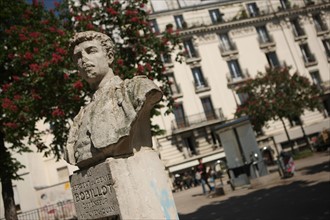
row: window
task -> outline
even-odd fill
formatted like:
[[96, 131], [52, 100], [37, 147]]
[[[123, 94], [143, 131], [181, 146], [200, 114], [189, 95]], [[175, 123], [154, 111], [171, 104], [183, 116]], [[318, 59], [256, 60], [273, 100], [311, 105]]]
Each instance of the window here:
[[237, 93], [237, 95], [239, 99], [241, 105], [245, 103], [249, 97], [247, 93]]
[[213, 106], [212, 102], [210, 97], [203, 97], [205, 98], [201, 98], [202, 105], [204, 110], [205, 115], [207, 120], [211, 120], [216, 118], [216, 117]]
[[220, 35], [219, 33], [220, 43], [220, 48], [221, 46], [222, 50], [227, 51], [235, 50], [236, 48], [234, 44], [235, 43], [232, 43], [228, 35], [228, 33], [221, 33]]
[[320, 15], [321, 14], [315, 14], [314, 16], [313, 14], [313, 19], [316, 31], [318, 32], [327, 31], [328, 29], [328, 28], [325, 22], [324, 23]]
[[280, 0], [280, 2], [283, 10], [284, 9], [289, 9], [290, 7], [290, 1], [288, 0]]
[[212, 9], [214, 10], [209, 10], [209, 13], [211, 18], [212, 24], [216, 24], [223, 21], [222, 16], [219, 10], [220, 9]]
[[307, 43], [303, 44], [301, 44], [300, 47], [303, 57], [304, 62], [307, 63], [315, 62], [316, 61], [314, 56], [311, 52]]
[[171, 54], [161, 54], [161, 59], [163, 63], [168, 64], [172, 63], [172, 61]]
[[174, 16], [175, 21], [177, 29], [181, 29], [186, 28], [186, 24], [184, 20], [182, 15], [176, 15], [178, 16]]
[[177, 126], [177, 128], [183, 128], [188, 126], [188, 122], [187, 124], [186, 119], [183, 106], [182, 103], [175, 103], [173, 109], [173, 111], [175, 118]]
[[186, 52], [186, 56], [189, 58], [192, 58], [197, 57], [197, 54], [195, 49], [193, 45], [193, 43], [191, 39], [187, 39], [189, 40], [186, 40], [182, 43], [184, 43], [184, 47]]
[[298, 18], [291, 20], [292, 27], [293, 31], [295, 37], [304, 36], [305, 34], [305, 32], [301, 26], [299, 22]]
[[319, 71], [315, 70], [316, 71], [311, 71], [310, 73], [312, 80], [313, 84], [314, 84], [319, 88], [321, 89], [321, 85], [322, 81], [320, 76]]
[[169, 73], [171, 74], [168, 74], [167, 79], [168, 77], [169, 85], [170, 92], [173, 96], [175, 94], [179, 94], [180, 92], [180, 90], [177, 84], [174, 76], [173, 73]]
[[202, 72], [200, 67], [196, 67], [191, 69], [192, 71], [192, 72], [194, 79], [195, 88], [203, 88], [207, 86]]
[[268, 59], [269, 66], [273, 68], [280, 67], [280, 64], [277, 57], [276, 52], [268, 52], [270, 53], [266, 53], [267, 61]]
[[248, 6], [247, 7], [250, 17], [255, 17], [259, 15], [259, 9], [256, 4], [257, 3], [250, 3], [246, 5]]
[[325, 49], [326, 56], [327, 56], [329, 60], [330, 56], [330, 39], [325, 39], [321, 41], [323, 42], [322, 43]]
[[270, 42], [270, 38], [267, 30], [265, 26], [258, 26], [260, 27], [256, 27], [259, 38], [259, 40], [261, 43], [265, 43]]
[[16, 211], [20, 211], [21, 209], [20, 204], [20, 200], [18, 192], [17, 186], [13, 186], [14, 200]]
[[149, 21], [150, 26], [153, 33], [159, 33], [160, 32], [156, 19], [153, 19]]
[[234, 79], [241, 78], [242, 76], [242, 72], [239, 64], [237, 60], [229, 60], [231, 61], [227, 61], [228, 66], [230, 71], [231, 77]]
[[66, 167], [57, 168], [57, 170], [58, 178], [59, 182], [64, 182], [69, 180], [69, 172], [67, 167], [65, 166]]

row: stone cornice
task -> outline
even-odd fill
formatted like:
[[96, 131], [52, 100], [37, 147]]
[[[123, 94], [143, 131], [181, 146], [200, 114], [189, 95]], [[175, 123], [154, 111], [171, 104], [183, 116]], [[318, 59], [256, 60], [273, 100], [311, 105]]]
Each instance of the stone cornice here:
[[238, 20], [211, 25], [203, 25], [196, 27], [194, 27], [187, 29], [180, 30], [179, 35], [182, 37], [189, 37], [198, 34], [213, 32], [225, 32], [230, 30], [244, 27], [249, 26], [255, 26], [260, 24], [264, 24], [270, 21], [278, 22], [278, 20], [294, 17], [301, 15], [308, 15], [306, 14], [322, 11], [330, 11], [330, 3], [325, 3], [323, 4], [315, 5], [306, 7], [287, 10], [273, 13], [256, 17]]

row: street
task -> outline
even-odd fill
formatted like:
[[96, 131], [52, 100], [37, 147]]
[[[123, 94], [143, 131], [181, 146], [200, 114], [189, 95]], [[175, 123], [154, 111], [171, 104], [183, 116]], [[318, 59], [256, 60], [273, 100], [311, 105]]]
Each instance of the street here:
[[300, 219], [309, 220], [322, 220], [330, 219], [330, 155], [327, 151], [320, 153], [315, 153], [310, 157], [295, 161], [296, 165], [296, 172], [293, 178], [281, 179], [277, 172], [271, 174], [267, 176], [267, 183], [253, 187], [239, 188], [233, 192], [227, 184], [225, 186], [225, 195], [221, 196], [217, 196], [213, 194], [207, 195], [203, 195], [201, 185], [187, 190], [174, 193], [174, 197], [180, 220], [190, 219], [235, 220], [273, 220], [271, 219], [292, 220]]

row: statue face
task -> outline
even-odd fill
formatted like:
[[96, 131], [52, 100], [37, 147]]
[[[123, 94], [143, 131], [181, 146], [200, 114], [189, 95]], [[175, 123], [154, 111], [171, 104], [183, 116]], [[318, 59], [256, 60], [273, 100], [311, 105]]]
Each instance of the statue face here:
[[90, 41], [85, 41], [75, 46], [74, 51], [74, 59], [78, 66], [79, 72], [83, 79], [84, 79], [91, 85], [98, 85], [104, 77], [109, 71], [110, 67], [109, 66], [109, 60], [107, 55], [105, 51], [102, 47], [99, 41], [95, 40]]

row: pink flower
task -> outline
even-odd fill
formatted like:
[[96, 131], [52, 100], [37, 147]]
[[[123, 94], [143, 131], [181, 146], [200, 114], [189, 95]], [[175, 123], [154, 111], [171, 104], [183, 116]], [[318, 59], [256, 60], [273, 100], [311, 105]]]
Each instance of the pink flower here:
[[105, 10], [110, 14], [114, 16], [118, 14], [118, 12], [114, 9], [110, 7]]
[[56, 28], [54, 27], [49, 27], [49, 31], [52, 32], [56, 32]]
[[21, 95], [16, 94], [15, 96], [14, 94], [14, 100], [20, 100], [21, 99]]
[[14, 54], [10, 53], [9, 55], [8, 53], [8, 58], [10, 59], [14, 59], [15, 55], [14, 57]]
[[146, 63], [145, 66], [149, 72], [150, 70], [151, 72], [152, 68], [151, 65], [148, 63]]
[[46, 25], [49, 23], [49, 20], [43, 20], [39, 23]]
[[2, 87], [2, 91], [4, 92], [8, 91], [8, 90], [11, 86], [11, 84], [3, 84]]
[[73, 87], [78, 90], [81, 90], [83, 87], [83, 83], [79, 80], [77, 81], [73, 84]]
[[138, 14], [138, 11], [136, 10], [127, 10], [125, 14], [125, 15], [129, 16], [133, 16]]
[[32, 70], [30, 71], [37, 72], [40, 70], [40, 66], [38, 64], [34, 63], [32, 64], [31, 65], [30, 63], [29, 68]]
[[88, 29], [91, 30], [95, 29], [94, 28], [93, 24], [89, 23], [86, 25], [87, 30]]
[[132, 22], [137, 23], [139, 22], [139, 18], [137, 17], [133, 17], [129, 20]]
[[57, 63], [62, 60], [62, 56], [59, 55], [55, 53], [52, 54], [52, 58], [51, 62], [56, 64]]
[[11, 111], [15, 112], [19, 109], [18, 108], [13, 102], [13, 101], [8, 98], [4, 98], [2, 101], [2, 108], [7, 109]]
[[24, 58], [27, 60], [32, 60], [33, 58], [33, 54], [29, 52], [27, 52], [24, 54]]
[[40, 33], [38, 32], [32, 32], [28, 35], [32, 38], [38, 38], [40, 35]]
[[54, 5], [57, 9], [60, 5], [60, 3], [56, 1], [54, 1]]
[[59, 35], [64, 36], [65, 34], [66, 33], [62, 30], [58, 29], [57, 32]]
[[117, 62], [118, 65], [122, 66], [124, 63], [123, 59], [118, 59]]
[[39, 49], [37, 48], [33, 48], [33, 52], [36, 53], [40, 52], [39, 51]]
[[24, 35], [25, 34], [20, 33], [19, 35], [19, 39], [22, 41], [25, 41], [29, 39]]
[[142, 65], [138, 64], [138, 69], [137, 67], [138, 71], [138, 72], [142, 73], [144, 71], [144, 67]]
[[67, 51], [64, 49], [59, 47], [55, 49], [57, 53], [59, 53], [61, 55], [66, 55]]
[[15, 81], [19, 81], [20, 79], [20, 77], [15, 75], [11, 77], [13, 78], [12, 79]]
[[18, 128], [18, 125], [16, 123], [12, 122], [6, 122], [2, 124], [5, 125], [3, 126], [14, 129]]
[[69, 76], [66, 72], [65, 74], [64, 72], [63, 77], [65, 80], [69, 79]]
[[64, 116], [64, 111], [62, 110], [58, 107], [56, 108], [52, 111], [52, 116], [55, 117], [60, 117]]

